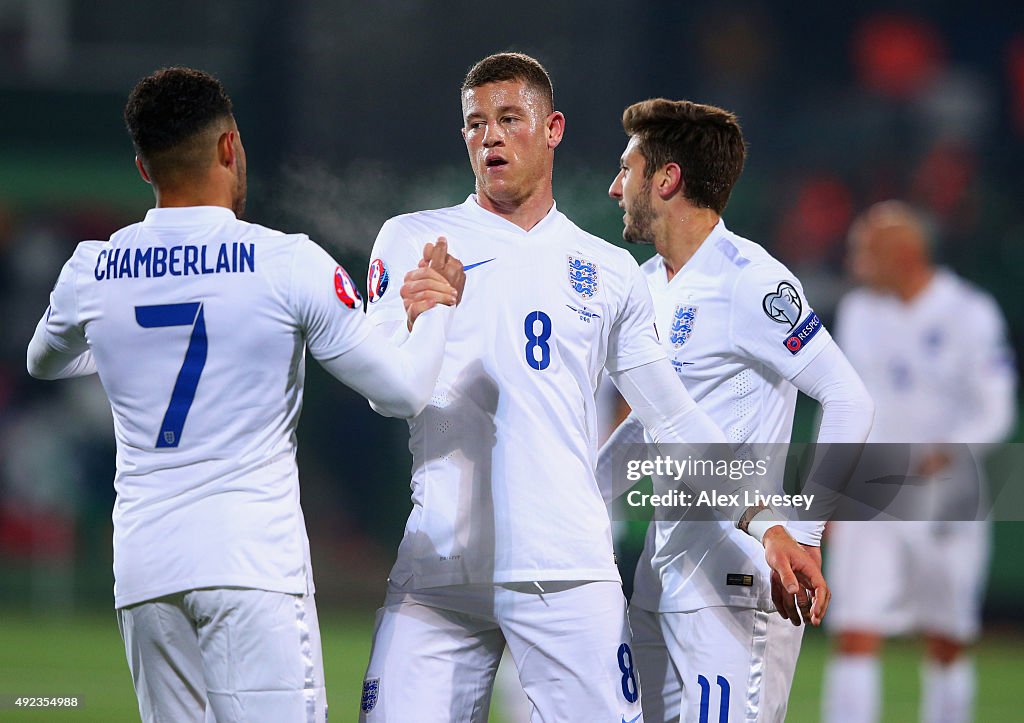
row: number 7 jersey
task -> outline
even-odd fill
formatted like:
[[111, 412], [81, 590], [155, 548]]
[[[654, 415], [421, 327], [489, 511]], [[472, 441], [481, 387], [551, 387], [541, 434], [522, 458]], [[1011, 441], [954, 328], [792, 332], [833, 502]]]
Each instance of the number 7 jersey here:
[[457, 584], [557, 580], [619, 580], [613, 558], [609, 516], [594, 476], [598, 428], [594, 395], [602, 368], [622, 371], [665, 358], [654, 329], [654, 315], [648, 288], [631, 254], [581, 230], [554, 208], [529, 232], [480, 207], [473, 196], [459, 206], [395, 217], [383, 225], [370, 258], [367, 312], [373, 322], [404, 331], [406, 314], [397, 287], [406, 272], [416, 267], [425, 244], [445, 235], [451, 253], [465, 263], [466, 288], [450, 329], [442, 371], [431, 402], [410, 424], [413, 508], [391, 577], [396, 584], [426, 587]]
[[295, 455], [295, 430], [301, 409], [305, 346], [318, 359], [332, 359], [363, 342], [371, 330], [352, 280], [322, 249], [303, 235], [289, 235], [240, 221], [225, 207], [151, 209], [143, 221], [116, 232], [108, 242], [82, 242], [57, 279], [44, 326], [48, 345], [69, 353], [91, 353], [112, 407], [117, 448], [114, 521], [115, 604], [120, 607], [191, 588], [233, 586], [302, 594], [312, 589], [308, 544], [301, 510]]

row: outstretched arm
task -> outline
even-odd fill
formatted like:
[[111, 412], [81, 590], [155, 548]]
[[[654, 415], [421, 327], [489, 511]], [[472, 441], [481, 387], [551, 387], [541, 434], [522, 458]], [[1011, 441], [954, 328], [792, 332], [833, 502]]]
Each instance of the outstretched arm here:
[[[636, 416], [648, 431], [656, 445], [665, 444], [726, 443], [725, 435], [697, 405], [679, 382], [668, 361], [662, 360], [614, 373], [611, 377]], [[720, 509], [742, 530], [764, 543], [767, 563], [777, 575], [784, 590], [791, 596], [803, 589], [812, 590], [815, 598], [810, 612], [811, 621], [817, 626], [825, 614], [830, 594], [820, 569], [811, 554], [790, 536], [783, 523], [774, 516], [770, 508], [751, 507], [745, 510], [732, 507]], [[750, 483], [742, 482], [723, 492], [742, 495]]]
[[[867, 440], [873, 420], [874, 403], [858, 374], [833, 340], [829, 340], [827, 344], [793, 380], [794, 386], [821, 404], [822, 415], [816, 442], [818, 453], [812, 463], [810, 478], [814, 478], [818, 467], [825, 464], [829, 445], [839, 444], [845, 446], [836, 448], [851, 466], [859, 455], [859, 446]], [[796, 626], [802, 621], [815, 623], [805, 588], [800, 588], [795, 595], [789, 592], [780, 576], [773, 572], [771, 577], [772, 597], [778, 611]], [[804, 546], [820, 570], [821, 562], [820, 545], [826, 519], [791, 521], [786, 529]], [[824, 496], [838, 494], [838, 490], [820, 488], [814, 492], [819, 499], [818, 508], [823, 511], [833, 506]], [[838, 456], [832, 455], [829, 460], [833, 465], [832, 474], [841, 474], [840, 470], [834, 468]]]
[[429, 401], [440, 372], [452, 309], [461, 295], [465, 279], [461, 262], [448, 254], [447, 241], [442, 237], [434, 244], [426, 244], [420, 266], [407, 274], [401, 293], [408, 314], [410, 334], [403, 344], [397, 346], [375, 327], [363, 343], [335, 358], [320, 362], [330, 373], [367, 398], [375, 410], [387, 416], [410, 418], [420, 413]]
[[330, 269], [332, 277], [342, 278], [342, 287], [352, 286], [351, 278], [322, 249], [311, 243], [303, 247], [305, 256], [293, 268], [292, 300], [297, 318], [306, 335], [306, 340], [312, 354], [329, 373], [368, 399], [376, 410], [387, 416], [409, 418], [419, 413], [429, 400], [440, 372], [448, 330], [459, 290], [451, 285], [436, 269], [448, 264], [447, 243], [440, 242], [430, 248], [430, 264], [408, 273], [406, 287], [416, 283], [418, 289], [415, 303], [419, 318], [400, 346], [369, 321], [352, 294], [346, 294], [342, 308], [338, 307], [335, 288], [324, 284], [320, 274], [310, 274], [310, 268]]
[[443, 359], [445, 344], [453, 310], [450, 306], [439, 305], [421, 314], [404, 344], [397, 346], [379, 329], [373, 327], [363, 342], [334, 358], [320, 361], [321, 365], [333, 376], [368, 399], [375, 410], [386, 416], [410, 418], [420, 413], [426, 405], [435, 387]]

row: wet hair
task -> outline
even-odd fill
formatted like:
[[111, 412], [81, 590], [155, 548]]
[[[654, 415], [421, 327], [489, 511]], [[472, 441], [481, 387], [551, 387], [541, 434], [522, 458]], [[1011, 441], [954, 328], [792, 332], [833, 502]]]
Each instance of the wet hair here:
[[161, 69], [139, 81], [129, 95], [124, 112], [124, 118], [137, 155], [154, 183], [179, 178], [202, 170], [208, 162], [212, 148], [208, 133], [227, 129], [233, 123], [232, 104], [222, 84], [210, 74], [190, 68], [171, 67]]
[[461, 87], [461, 93], [491, 83], [509, 81], [521, 81], [539, 93], [548, 102], [548, 112], [554, 110], [553, 89], [550, 77], [542, 64], [530, 56], [517, 52], [506, 52], [491, 55], [477, 62], [467, 73]]
[[623, 127], [628, 135], [638, 139], [637, 147], [646, 161], [645, 178], [651, 178], [655, 171], [669, 163], [676, 163], [680, 167], [684, 184], [684, 197], [697, 207], [708, 208], [720, 214], [724, 211], [733, 188], [742, 173], [746, 152], [745, 144], [737, 118], [733, 113], [714, 106], [656, 98], [633, 104], [625, 109], [622, 120]]

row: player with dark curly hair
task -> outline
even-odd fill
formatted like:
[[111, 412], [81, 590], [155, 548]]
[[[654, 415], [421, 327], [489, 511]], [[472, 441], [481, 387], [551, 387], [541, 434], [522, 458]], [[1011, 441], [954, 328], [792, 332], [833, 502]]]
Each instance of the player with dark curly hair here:
[[196, 188], [196, 182], [208, 166], [213, 148], [221, 134], [231, 134], [238, 160], [237, 187], [233, 189], [232, 209], [239, 218], [243, 215], [246, 197], [245, 155], [232, 111], [232, 103], [221, 83], [211, 76], [195, 69], [175, 67], [160, 70], [139, 82], [131, 92], [123, 114], [137, 155], [137, 163], [144, 178], [153, 183], [155, 188], [175, 194], [186, 190], [195, 196], [202, 192]]
[[368, 398], [384, 413], [408, 418], [422, 410], [439, 373], [451, 310], [460, 290], [461, 263], [447, 256], [445, 242], [426, 245], [424, 266], [412, 272], [401, 293], [418, 319], [402, 349], [396, 348], [365, 319], [359, 294], [345, 270], [304, 234], [287, 234], [240, 220], [246, 189], [245, 155], [229, 98], [218, 80], [198, 70], [167, 67], [142, 80], [131, 93], [125, 113], [142, 177], [153, 185], [157, 204], [142, 221], [115, 232], [108, 241], [84, 241], [64, 267], [27, 351], [31, 375], [51, 379], [98, 373], [112, 405], [117, 446], [113, 548], [117, 615], [143, 721], [326, 721], [326, 697], [308, 542], [299, 497], [295, 434], [302, 402], [305, 348], [333, 375]]

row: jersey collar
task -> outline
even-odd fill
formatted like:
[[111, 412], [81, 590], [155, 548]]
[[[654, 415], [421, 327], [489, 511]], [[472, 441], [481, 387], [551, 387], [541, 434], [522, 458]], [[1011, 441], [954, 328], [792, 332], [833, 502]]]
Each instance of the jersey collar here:
[[906, 308], [917, 309], [942, 304], [942, 297], [945, 293], [952, 278], [951, 272], [947, 268], [939, 266], [935, 268], [934, 273], [928, 283], [918, 294], [905, 304]]
[[664, 257], [658, 256], [658, 277], [664, 286], [676, 285], [678, 279], [699, 268], [705, 258], [711, 253], [710, 248], [718, 244], [728, 231], [721, 217], [709, 234], [700, 245], [694, 253], [682, 266], [673, 277], [671, 281], [667, 280], [667, 273], [664, 263]]
[[191, 206], [189, 207], [177, 207], [153, 208], [148, 211], [143, 222], [145, 226], [162, 227], [185, 227], [202, 226], [223, 223], [230, 220], [236, 220], [235, 214], [230, 209], [218, 206]]
[[501, 227], [524, 236], [541, 235], [543, 231], [556, 222], [557, 218], [561, 216], [554, 201], [548, 213], [532, 228], [528, 231], [500, 216], [481, 207], [478, 202], [476, 194], [470, 194], [463, 205], [475, 216], [487, 224]]
[[708, 255], [712, 253], [710, 249], [718, 245], [728, 231], [721, 217], [708, 235], [697, 249], [691, 258], [684, 264], [683, 269], [688, 267], [695, 268], [699, 266]]

